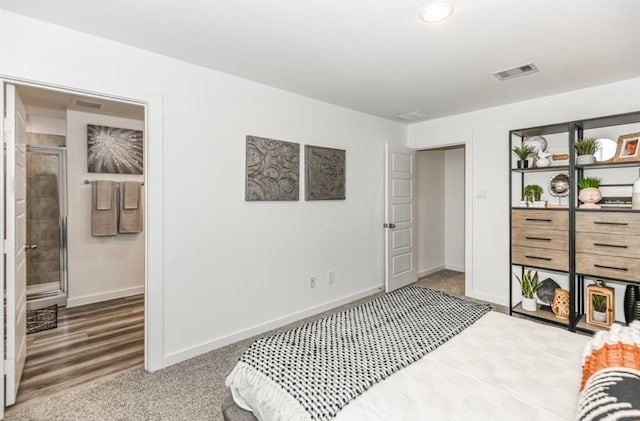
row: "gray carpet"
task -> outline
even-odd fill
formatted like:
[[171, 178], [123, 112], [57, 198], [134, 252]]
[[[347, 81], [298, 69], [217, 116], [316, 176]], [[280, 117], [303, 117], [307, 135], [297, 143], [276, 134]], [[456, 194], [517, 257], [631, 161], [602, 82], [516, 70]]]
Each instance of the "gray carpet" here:
[[[110, 378], [43, 398], [26, 402], [8, 409], [5, 415], [6, 420], [176, 420], [222, 420], [220, 408], [222, 400], [227, 393], [224, 380], [242, 353], [255, 338], [250, 338], [153, 373], [138, 369]], [[420, 279], [415, 285], [444, 291], [462, 297], [464, 289], [464, 274], [446, 270]], [[380, 295], [380, 293], [319, 315], [289, 325], [275, 331], [288, 329], [337, 311], [341, 311]], [[498, 307], [498, 311], [505, 311], [505, 307]]]

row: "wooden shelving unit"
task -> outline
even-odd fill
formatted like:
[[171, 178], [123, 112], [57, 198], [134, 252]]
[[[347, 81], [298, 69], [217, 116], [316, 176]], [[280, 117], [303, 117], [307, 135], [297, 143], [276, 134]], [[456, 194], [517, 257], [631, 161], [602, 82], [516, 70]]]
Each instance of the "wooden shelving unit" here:
[[[613, 160], [586, 165], [577, 165], [574, 147], [576, 141], [599, 131], [621, 135], [630, 134], [629, 127], [635, 127], [634, 132], [640, 132], [640, 112], [630, 113], [515, 130], [509, 132], [509, 149], [521, 145], [524, 140], [533, 136], [544, 136], [551, 153], [569, 154], [568, 164], [539, 168], [517, 168], [515, 158], [509, 160], [510, 184], [510, 272], [509, 281], [510, 313], [586, 333], [608, 330], [585, 322], [585, 292], [587, 285], [595, 280], [614, 281], [615, 285], [640, 284], [640, 266], [634, 263], [626, 267], [616, 267], [612, 270], [607, 270], [607, 261], [627, 263], [634, 259], [640, 259], [640, 248], [637, 256], [629, 254], [637, 247], [624, 244], [625, 237], [638, 234], [616, 231], [613, 227], [611, 232], [600, 230], [601, 226], [585, 227], [584, 221], [589, 213], [611, 221], [612, 227], [620, 220], [624, 220], [630, 226], [640, 225], [640, 211], [626, 208], [579, 209], [577, 182], [584, 177], [602, 175], [606, 178], [622, 177], [625, 184], [633, 183], [639, 174], [630, 180], [631, 168], [640, 168], [640, 160], [617, 162]], [[539, 310], [534, 312], [523, 310], [518, 298], [520, 288], [511, 273], [528, 269], [559, 274], [566, 282], [570, 300], [570, 317], [568, 321], [557, 318], [551, 311]], [[538, 181], [554, 173], [566, 173], [569, 180], [569, 191], [563, 207], [527, 208], [519, 206], [522, 191], [527, 184], [543, 184]], [[522, 211], [538, 212], [530, 221], [547, 221], [549, 226], [523, 223]], [[597, 235], [608, 235], [607, 240], [620, 239], [621, 245], [611, 241], [590, 243], [585, 253], [585, 241]], [[567, 212], [560, 222], [545, 211]], [[557, 240], [558, 233], [566, 233], [566, 243]], [[523, 243], [523, 238], [531, 238], [538, 241]], [[532, 234], [535, 226], [542, 235]], [[516, 212], [520, 213], [518, 218], [513, 217]], [[585, 266], [584, 261], [590, 262], [590, 266]], [[552, 204], [561, 204], [560, 199]], [[580, 260], [575, 256], [580, 251]], [[632, 124], [636, 126], [618, 127]], [[525, 258], [522, 250], [527, 250]], [[577, 230], [578, 221], [581, 229]], [[555, 237], [547, 234], [556, 233]]]

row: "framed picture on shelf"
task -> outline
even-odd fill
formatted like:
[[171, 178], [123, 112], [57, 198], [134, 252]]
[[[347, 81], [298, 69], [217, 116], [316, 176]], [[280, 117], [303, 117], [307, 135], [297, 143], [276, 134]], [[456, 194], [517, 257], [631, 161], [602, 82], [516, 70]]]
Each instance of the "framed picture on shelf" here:
[[609, 327], [613, 324], [614, 320], [614, 292], [613, 288], [605, 286], [602, 281], [597, 281], [596, 284], [589, 285], [586, 289], [587, 294], [586, 305], [586, 319], [587, 323], [598, 326]]
[[619, 136], [618, 141], [616, 155], [614, 159], [615, 162], [636, 161], [640, 161], [640, 132]]

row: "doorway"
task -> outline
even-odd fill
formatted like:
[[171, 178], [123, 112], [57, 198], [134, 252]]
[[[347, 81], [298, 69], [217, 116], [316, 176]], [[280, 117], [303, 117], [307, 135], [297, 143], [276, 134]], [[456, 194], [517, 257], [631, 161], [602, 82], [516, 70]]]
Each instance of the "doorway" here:
[[[444, 270], [465, 273], [465, 145], [417, 151], [417, 213], [418, 277], [421, 278]], [[464, 283], [460, 285], [464, 293]]]
[[[19, 137], [25, 140], [27, 213], [26, 224], [26, 237], [17, 237], [16, 250], [21, 248], [26, 257], [27, 320], [32, 321], [45, 314], [56, 314], [56, 320], [44, 329], [27, 335], [23, 382], [33, 382], [28, 398], [39, 397], [48, 390], [58, 392], [69, 386], [76, 386], [97, 377], [86, 374], [90, 370], [99, 375], [112, 375], [119, 369], [143, 367], [145, 351], [144, 319], [145, 263], [146, 255], [144, 234], [139, 233], [96, 238], [91, 234], [92, 192], [95, 180], [109, 180], [116, 185], [137, 181], [143, 187], [144, 175], [119, 174], [90, 174], [88, 169], [87, 136], [88, 124], [143, 130], [145, 126], [145, 106], [38, 87], [16, 84], [14, 90], [25, 121]], [[113, 345], [113, 358], [121, 364], [108, 363], [110, 350], [101, 339], [109, 339]], [[77, 377], [72, 368], [57, 376], [55, 369], [81, 366]], [[19, 384], [22, 367], [15, 367], [17, 385], [11, 388], [13, 394]], [[141, 192], [139, 208], [143, 210], [144, 196]], [[122, 324], [110, 323], [114, 319], [124, 320]], [[123, 283], [122, 279], [128, 277], [135, 282]], [[16, 395], [4, 401], [10, 403], [16, 399]], [[17, 399], [24, 402], [18, 388]], [[14, 330], [24, 332], [23, 327], [17, 326]], [[48, 379], [37, 378], [46, 372]], [[135, 259], [135, 263], [127, 263], [127, 258]], [[45, 313], [42, 308], [56, 310]], [[28, 317], [32, 309], [36, 317]], [[83, 331], [74, 329], [81, 324]]]

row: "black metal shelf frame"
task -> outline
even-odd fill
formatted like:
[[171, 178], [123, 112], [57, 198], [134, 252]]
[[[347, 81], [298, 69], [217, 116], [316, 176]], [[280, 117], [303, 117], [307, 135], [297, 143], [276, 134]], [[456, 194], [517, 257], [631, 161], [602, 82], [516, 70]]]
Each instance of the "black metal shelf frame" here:
[[[545, 135], [566, 133], [569, 153], [569, 161], [568, 165], [546, 167], [542, 168], [513, 168], [511, 156], [509, 160], [509, 193], [510, 214], [516, 209], [530, 209], [569, 212], [568, 230], [569, 234], [569, 264], [568, 271], [561, 271], [540, 267], [513, 264], [512, 243], [511, 233], [509, 240], [509, 313], [565, 327], [574, 332], [588, 333], [592, 334], [598, 329], [590, 329], [578, 325], [584, 314], [585, 305], [584, 300], [585, 275], [576, 272], [576, 247], [575, 240], [576, 212], [587, 212], [577, 208], [578, 189], [577, 183], [584, 175], [585, 170], [609, 169], [635, 167], [640, 168], [640, 162], [607, 162], [584, 165], [577, 165], [574, 151], [576, 140], [583, 137], [584, 130], [612, 126], [635, 123], [640, 123], [640, 112], [622, 114], [515, 130], [509, 131], [509, 149], [512, 150], [519, 138], [520, 144], [527, 136]], [[518, 302], [514, 306], [513, 297], [514, 282], [511, 275], [514, 266], [520, 266], [522, 275], [527, 267], [552, 272], [567, 274], [569, 279], [569, 288], [570, 314], [568, 322], [544, 318], [516, 309]], [[513, 206], [513, 174], [520, 174], [520, 192], [524, 189], [526, 175], [532, 173], [568, 171], [570, 187], [568, 198], [568, 208], [528, 208]], [[589, 210], [589, 212], [629, 212], [638, 213], [640, 210], [609, 208], [598, 210]], [[512, 217], [509, 217], [509, 233], [513, 231]], [[632, 282], [616, 279], [610, 279], [617, 282], [628, 284]]]

